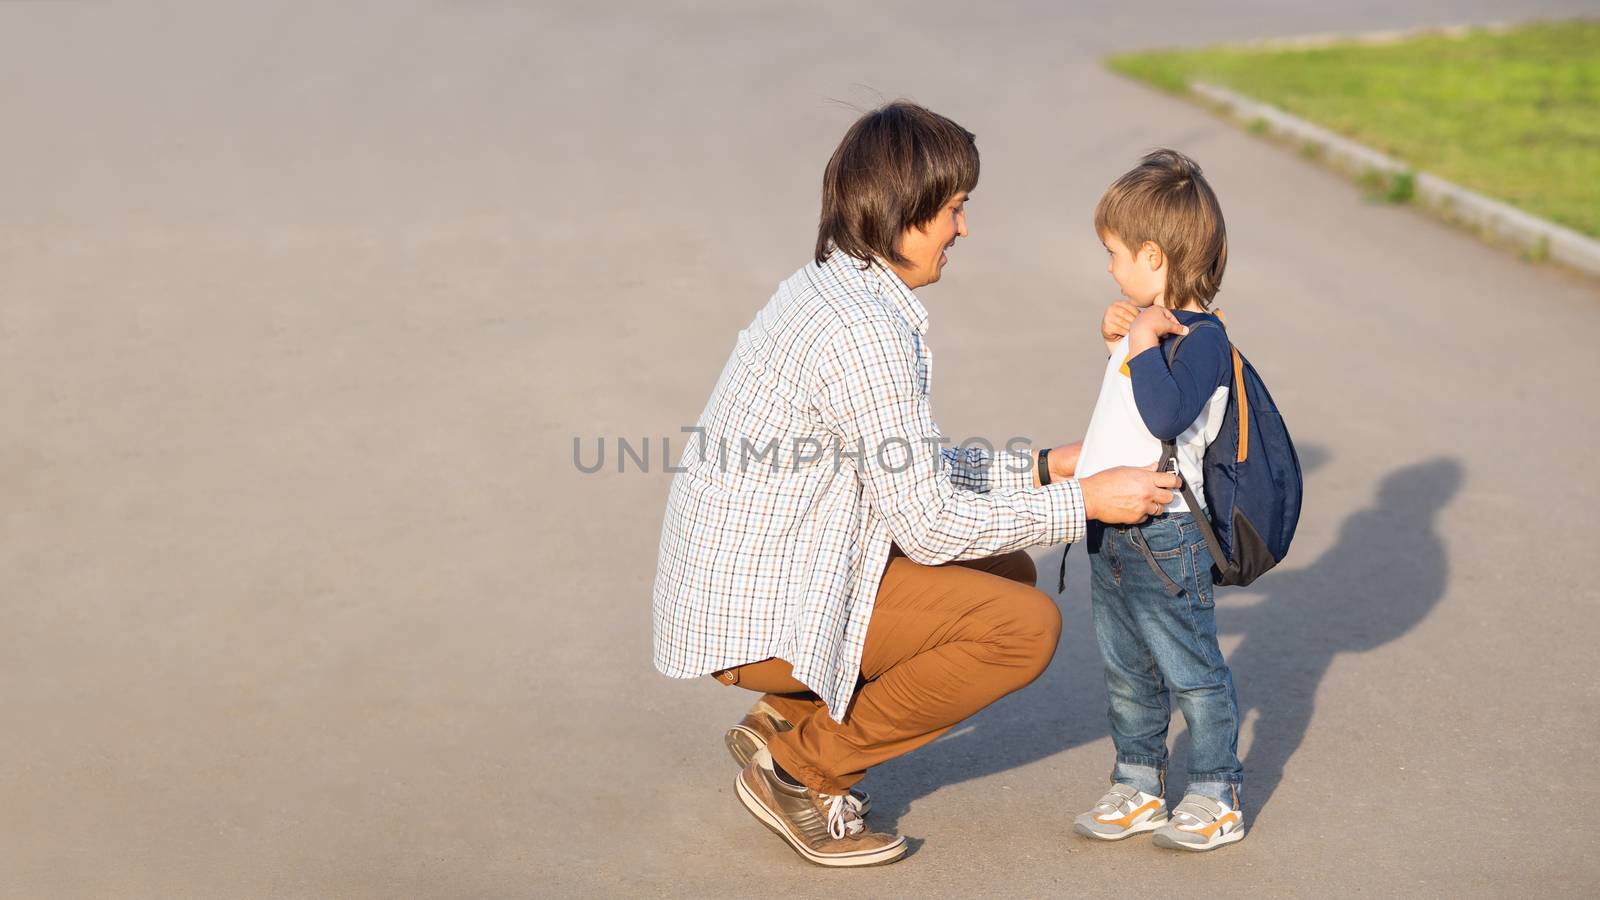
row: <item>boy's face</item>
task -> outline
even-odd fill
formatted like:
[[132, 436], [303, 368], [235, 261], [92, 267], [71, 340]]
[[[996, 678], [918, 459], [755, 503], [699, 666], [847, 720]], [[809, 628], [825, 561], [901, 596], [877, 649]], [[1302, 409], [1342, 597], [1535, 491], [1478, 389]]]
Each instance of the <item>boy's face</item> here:
[[1124, 297], [1140, 308], [1152, 306], [1164, 296], [1167, 284], [1164, 254], [1155, 243], [1147, 241], [1137, 250], [1129, 249], [1116, 234], [1107, 232], [1099, 235], [1109, 255], [1108, 271], [1117, 283]]

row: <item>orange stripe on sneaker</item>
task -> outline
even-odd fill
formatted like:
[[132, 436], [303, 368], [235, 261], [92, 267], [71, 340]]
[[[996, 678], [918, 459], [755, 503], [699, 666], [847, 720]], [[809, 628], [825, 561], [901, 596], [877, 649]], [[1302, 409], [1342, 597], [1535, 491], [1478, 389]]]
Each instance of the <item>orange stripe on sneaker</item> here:
[[1096, 819], [1099, 823], [1120, 827], [1128, 827], [1145, 811], [1157, 808], [1161, 805], [1161, 801], [1154, 798], [1121, 818], [1116, 820], [1108, 820], [1101, 818]]
[[1199, 834], [1208, 839], [1212, 837], [1223, 825], [1231, 821], [1235, 823], [1239, 822], [1240, 818], [1237, 812], [1230, 811], [1214, 822], [1202, 828], [1194, 829], [1195, 833]]

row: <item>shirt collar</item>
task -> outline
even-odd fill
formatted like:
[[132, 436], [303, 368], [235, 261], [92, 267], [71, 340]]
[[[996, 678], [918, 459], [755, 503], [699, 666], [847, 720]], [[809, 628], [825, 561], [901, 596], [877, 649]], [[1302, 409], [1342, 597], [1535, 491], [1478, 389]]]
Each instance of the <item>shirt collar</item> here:
[[879, 281], [889, 298], [918, 334], [926, 335], [928, 327], [928, 313], [914, 293], [886, 263], [880, 259], [874, 258], [873, 269], [877, 272]]
[[874, 257], [864, 270], [860, 260], [830, 245], [825, 265], [832, 268], [843, 278], [859, 278], [866, 282], [866, 286], [871, 289], [875, 280], [878, 290], [874, 292], [888, 300], [907, 323], [920, 335], [926, 335], [928, 327], [928, 312], [913, 292], [881, 258]]

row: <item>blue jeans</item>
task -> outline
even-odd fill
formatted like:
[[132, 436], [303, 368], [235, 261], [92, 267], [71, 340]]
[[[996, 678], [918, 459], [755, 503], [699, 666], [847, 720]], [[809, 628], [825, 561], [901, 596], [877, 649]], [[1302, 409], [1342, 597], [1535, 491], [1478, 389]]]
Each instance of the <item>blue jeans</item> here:
[[1174, 697], [1186, 721], [1191, 740], [1188, 791], [1213, 797], [1236, 809], [1244, 771], [1237, 754], [1240, 718], [1234, 683], [1218, 646], [1211, 572], [1212, 558], [1201, 532], [1190, 514], [1170, 514], [1154, 518], [1139, 526], [1092, 525], [1089, 544], [1096, 636], [1105, 665], [1111, 731], [1117, 755], [1112, 780], [1164, 797], [1170, 703]]

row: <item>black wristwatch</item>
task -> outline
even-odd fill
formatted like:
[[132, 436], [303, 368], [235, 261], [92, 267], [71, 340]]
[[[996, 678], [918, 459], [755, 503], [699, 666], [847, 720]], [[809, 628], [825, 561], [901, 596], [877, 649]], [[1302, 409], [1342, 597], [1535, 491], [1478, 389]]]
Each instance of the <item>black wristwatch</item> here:
[[1047, 485], [1051, 483], [1050, 473], [1048, 467], [1047, 459], [1049, 451], [1049, 448], [1041, 448], [1037, 455], [1037, 471], [1039, 482], [1041, 486]]

